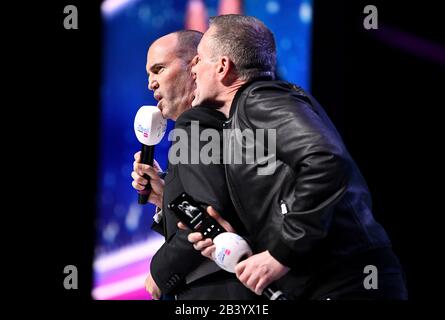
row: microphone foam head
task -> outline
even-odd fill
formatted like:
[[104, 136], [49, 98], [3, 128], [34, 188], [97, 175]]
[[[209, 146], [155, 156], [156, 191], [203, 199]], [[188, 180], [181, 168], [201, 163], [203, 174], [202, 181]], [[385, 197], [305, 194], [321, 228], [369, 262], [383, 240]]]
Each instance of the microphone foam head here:
[[165, 133], [167, 125], [167, 120], [163, 118], [160, 110], [155, 106], [142, 106], [138, 111], [135, 117], [134, 124], [134, 130], [137, 138], [142, 144], [147, 145], [155, 145], [159, 143], [162, 139]]
[[225, 232], [220, 234], [213, 239], [213, 244], [214, 242], [216, 248], [214, 254], [214, 260], [217, 265], [228, 272], [235, 273], [235, 266], [242, 260], [252, 255], [251, 249], [247, 242], [241, 237], [234, 233], [229, 232]]

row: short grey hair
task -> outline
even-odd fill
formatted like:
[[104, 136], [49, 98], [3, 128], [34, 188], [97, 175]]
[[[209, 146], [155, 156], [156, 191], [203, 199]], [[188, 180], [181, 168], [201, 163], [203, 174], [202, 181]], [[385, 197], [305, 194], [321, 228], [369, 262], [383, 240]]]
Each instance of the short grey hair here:
[[270, 76], [275, 79], [276, 57], [276, 49], [275, 40], [272, 32], [261, 21], [254, 17], [234, 14], [229, 14], [210, 18], [210, 27], [215, 27], [215, 33], [213, 34], [211, 47], [213, 54], [226, 55], [233, 62], [239, 77], [245, 81], [249, 81], [262, 76]]

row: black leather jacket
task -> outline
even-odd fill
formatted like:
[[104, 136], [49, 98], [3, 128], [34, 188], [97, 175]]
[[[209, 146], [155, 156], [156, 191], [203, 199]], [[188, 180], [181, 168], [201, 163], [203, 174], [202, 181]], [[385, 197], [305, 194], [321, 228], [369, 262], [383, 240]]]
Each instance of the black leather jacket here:
[[[257, 253], [268, 249], [272, 256], [296, 273], [307, 274], [332, 259], [380, 247], [390, 247], [390, 242], [384, 229], [373, 219], [369, 190], [357, 166], [346, 149], [340, 136], [322, 108], [311, 96], [295, 85], [282, 81], [258, 80], [244, 85], [237, 93], [232, 104], [229, 119], [225, 124], [224, 154], [235, 154], [236, 148], [245, 147], [245, 141], [235, 129], [267, 129], [266, 131], [257, 133], [255, 137], [264, 136], [263, 141], [267, 141], [267, 130], [272, 129], [276, 131], [276, 151], [267, 143], [265, 157], [256, 157], [250, 165], [244, 153], [242, 159], [242, 164], [225, 164], [228, 188], [236, 210], [247, 230], [251, 244]], [[258, 169], [266, 169], [265, 160], [276, 159], [275, 168], [266, 175], [260, 175]], [[256, 139], [255, 148], [263, 143]]]

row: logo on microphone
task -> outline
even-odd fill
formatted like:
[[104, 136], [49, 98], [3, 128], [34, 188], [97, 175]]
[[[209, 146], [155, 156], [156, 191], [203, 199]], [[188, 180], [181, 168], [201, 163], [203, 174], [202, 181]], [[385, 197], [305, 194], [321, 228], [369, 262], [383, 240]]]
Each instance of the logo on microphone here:
[[145, 138], [149, 137], [148, 136], [149, 130], [147, 128], [143, 128], [141, 124], [140, 123], [137, 127], [137, 131], [142, 133]]
[[219, 251], [217, 256], [217, 260], [221, 263], [223, 263], [226, 256], [229, 256], [231, 254], [231, 250], [223, 247], [222, 250]]

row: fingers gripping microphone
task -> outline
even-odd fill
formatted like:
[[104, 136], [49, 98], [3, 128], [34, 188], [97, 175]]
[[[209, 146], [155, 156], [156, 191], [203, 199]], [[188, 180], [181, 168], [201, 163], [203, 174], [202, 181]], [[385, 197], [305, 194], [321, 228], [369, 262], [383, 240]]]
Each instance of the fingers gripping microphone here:
[[[213, 240], [216, 248], [214, 254], [215, 263], [223, 269], [231, 273], [235, 273], [235, 266], [241, 261], [252, 255], [252, 251], [246, 240], [234, 233], [228, 232], [224, 232], [216, 236]], [[263, 290], [262, 294], [270, 300], [288, 300], [282, 291], [277, 290], [274, 286], [270, 285]]]
[[[224, 228], [212, 217], [203, 211], [199, 203], [194, 200], [191, 196], [184, 192], [168, 204], [168, 208], [174, 213], [181, 222], [194, 232], [201, 232], [204, 238], [211, 238], [216, 247], [213, 259], [220, 268], [229, 272], [235, 273], [235, 266], [241, 261], [252, 255], [252, 251], [246, 240], [234, 233], [230, 232], [226, 232]], [[280, 291], [270, 285], [264, 289], [262, 294], [270, 300], [287, 300], [286, 296]]]
[[[160, 142], [165, 134], [167, 123], [166, 119], [163, 118], [160, 110], [155, 106], [142, 106], [138, 111], [135, 117], [134, 124], [134, 130], [137, 138], [142, 145], [141, 152], [141, 163], [147, 164], [153, 167], [154, 150], [154, 146]], [[139, 192], [138, 197], [138, 204], [147, 204], [150, 191], [150, 183], [147, 184], [144, 190]], [[150, 179], [148, 175], [144, 173], [144, 178], [149, 181]]]

